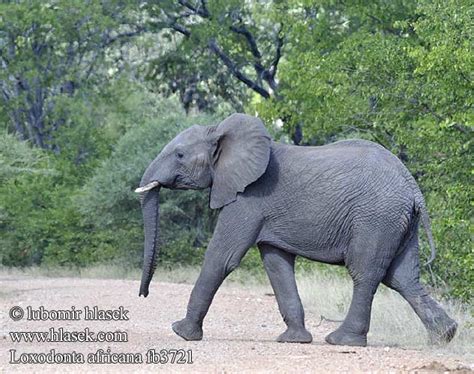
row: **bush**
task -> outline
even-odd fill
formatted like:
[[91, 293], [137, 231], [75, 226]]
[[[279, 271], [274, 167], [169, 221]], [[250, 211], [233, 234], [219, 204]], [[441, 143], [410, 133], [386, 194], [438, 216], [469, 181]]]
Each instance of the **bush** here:
[[[59, 168], [60, 162], [40, 151], [31, 148], [26, 144], [18, 141], [10, 136], [0, 138], [0, 142], [7, 140], [10, 147], [22, 152], [23, 157], [18, 157], [18, 153], [6, 152], [2, 154], [2, 176], [7, 175], [4, 171], [8, 169], [8, 178], [2, 178], [0, 193], [2, 197], [2, 204], [0, 208], [0, 225], [2, 233], [0, 240], [0, 261], [2, 265], [11, 266], [21, 266], [45, 263], [50, 264], [74, 264], [80, 266], [106, 256], [97, 256], [97, 248], [103, 249], [108, 245], [101, 236], [82, 223], [82, 216], [73, 207], [71, 203], [71, 197], [74, 193], [74, 187], [64, 183], [64, 175]], [[18, 160], [24, 160], [24, 164], [19, 164]]]
[[36, 238], [31, 235], [37, 232], [41, 222], [37, 207], [44, 207], [45, 197], [41, 186], [46, 184], [54, 178], [49, 159], [43, 151], [31, 148], [27, 142], [20, 141], [10, 134], [4, 133], [0, 137], [0, 182], [0, 193], [2, 197], [0, 204], [0, 228], [2, 234], [0, 238], [0, 262], [5, 265], [25, 265], [40, 260], [42, 253], [38, 249]]

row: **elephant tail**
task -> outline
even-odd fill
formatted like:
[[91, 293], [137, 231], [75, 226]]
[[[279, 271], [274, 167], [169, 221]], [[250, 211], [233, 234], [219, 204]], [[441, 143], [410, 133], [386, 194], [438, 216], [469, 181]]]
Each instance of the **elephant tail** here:
[[420, 195], [416, 199], [416, 205], [418, 209], [423, 227], [427, 236], [428, 241], [431, 251], [430, 257], [424, 266], [430, 265], [436, 257], [436, 247], [434, 241], [433, 235], [432, 233], [430, 219], [427, 210], [423, 197], [420, 191]]

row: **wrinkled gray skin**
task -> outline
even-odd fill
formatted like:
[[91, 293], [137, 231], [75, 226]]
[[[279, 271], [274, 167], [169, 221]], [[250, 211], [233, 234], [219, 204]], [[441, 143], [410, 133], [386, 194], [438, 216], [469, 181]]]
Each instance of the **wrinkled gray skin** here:
[[408, 301], [427, 329], [433, 342], [449, 342], [455, 334], [457, 325], [427, 293], [419, 281], [418, 226], [420, 220], [427, 232], [434, 258], [434, 248], [429, 221], [421, 192], [409, 172], [395, 156], [377, 144], [361, 140], [346, 140], [319, 147], [300, 147], [273, 142], [259, 119], [241, 114], [235, 114], [213, 127], [194, 126], [181, 133], [167, 145], [147, 169], [137, 190], [144, 194], [142, 202], [145, 225], [145, 253], [141, 295], [147, 296], [157, 253], [158, 221], [158, 191], [161, 186], [173, 189], [202, 189], [210, 187], [210, 207], [221, 210], [215, 230], [206, 252], [202, 270], [191, 294], [185, 318], [173, 324], [172, 329], [185, 340], [201, 340], [203, 335], [202, 324], [214, 296], [226, 276], [236, 268], [250, 247], [257, 244], [287, 329], [277, 340], [281, 342], [310, 343], [313, 337], [305, 328], [304, 313], [295, 281], [294, 266], [296, 255], [330, 264], [344, 265], [353, 279], [353, 296], [347, 316], [341, 326], [325, 338], [329, 344], [366, 346], [369, 327], [372, 301], [378, 285], [382, 283], [397, 291]]

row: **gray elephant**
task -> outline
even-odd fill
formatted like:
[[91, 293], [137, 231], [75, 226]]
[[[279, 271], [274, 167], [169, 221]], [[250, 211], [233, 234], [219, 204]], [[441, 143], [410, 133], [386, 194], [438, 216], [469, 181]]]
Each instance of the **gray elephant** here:
[[397, 291], [408, 301], [427, 329], [434, 342], [450, 342], [458, 326], [427, 293], [420, 283], [418, 232], [419, 220], [425, 228], [434, 259], [435, 250], [428, 217], [422, 194], [414, 179], [399, 159], [381, 146], [365, 140], [345, 140], [319, 147], [302, 147], [273, 142], [263, 124], [258, 118], [242, 114], [233, 114], [216, 126], [193, 126], [176, 136], [148, 166], [136, 191], [141, 193], [145, 232], [144, 263], [140, 294], [147, 297], [158, 251], [158, 202], [160, 187], [175, 189], [204, 189], [210, 187], [210, 208], [220, 210], [215, 230], [206, 252], [202, 269], [191, 294], [185, 318], [172, 325], [174, 332], [186, 340], [201, 340], [203, 335], [202, 324], [216, 291], [229, 273], [233, 271], [251, 246], [257, 244], [287, 329], [277, 340], [281, 342], [310, 343], [313, 336], [305, 329], [304, 312], [295, 281], [294, 266], [296, 256], [330, 264], [345, 265], [353, 281], [353, 297], [345, 320], [337, 329], [326, 337], [328, 344], [366, 346], [373, 298], [378, 286], [382, 283]]

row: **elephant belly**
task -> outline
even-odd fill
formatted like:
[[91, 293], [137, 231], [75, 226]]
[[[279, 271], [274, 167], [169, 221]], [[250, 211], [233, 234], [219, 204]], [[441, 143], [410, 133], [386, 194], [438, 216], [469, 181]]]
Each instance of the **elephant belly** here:
[[[313, 260], [331, 264], [343, 264], [347, 245], [341, 238], [335, 238], [334, 242], [327, 241], [327, 235], [322, 233], [318, 235], [318, 231], [314, 224], [309, 227], [304, 221], [299, 224], [287, 226], [286, 229], [263, 227], [257, 240], [257, 244], [269, 244], [287, 252]], [[294, 227], [299, 228], [298, 232], [294, 232], [290, 227]]]

